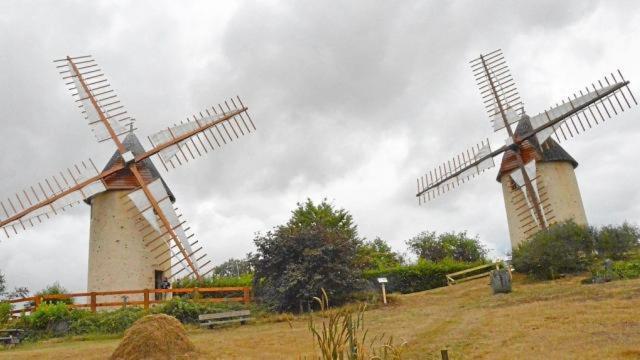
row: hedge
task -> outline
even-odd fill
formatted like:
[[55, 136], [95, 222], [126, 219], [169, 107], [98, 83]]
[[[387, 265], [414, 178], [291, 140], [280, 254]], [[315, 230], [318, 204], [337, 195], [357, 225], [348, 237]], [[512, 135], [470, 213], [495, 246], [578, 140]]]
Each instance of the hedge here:
[[421, 260], [416, 265], [403, 266], [399, 266], [387, 269], [365, 271], [362, 276], [373, 286], [378, 287], [377, 277], [385, 277], [389, 280], [386, 286], [387, 291], [392, 292], [409, 293], [427, 290], [447, 285], [446, 274], [459, 271], [478, 266], [484, 264], [481, 262], [475, 262], [471, 263], [446, 260], [437, 263]]

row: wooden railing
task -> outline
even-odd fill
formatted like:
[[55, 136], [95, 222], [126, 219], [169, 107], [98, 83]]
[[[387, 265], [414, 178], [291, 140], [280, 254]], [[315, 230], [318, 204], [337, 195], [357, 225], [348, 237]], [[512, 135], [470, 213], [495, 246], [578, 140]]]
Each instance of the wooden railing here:
[[[126, 290], [95, 292], [60, 294], [28, 297], [19, 299], [10, 300], [9, 303], [23, 305], [21, 309], [12, 310], [12, 313], [28, 312], [35, 311], [43, 302], [55, 300], [75, 299], [68, 306], [72, 308], [89, 308], [93, 313], [100, 307], [143, 306], [144, 309], [148, 309], [151, 304], [161, 303], [168, 300], [166, 299], [156, 300], [151, 298], [150, 294], [172, 294], [172, 296], [183, 294], [191, 294], [191, 298], [199, 302], [242, 302], [246, 304], [250, 302], [251, 287], [218, 287], [214, 288], [192, 288], [158, 289]], [[113, 296], [116, 295], [122, 295], [123, 301], [115, 301], [99, 302], [98, 298], [102, 296]], [[208, 294], [238, 293], [242, 292], [242, 297], [204, 297]], [[127, 295], [139, 295], [142, 294], [142, 300], [126, 301]], [[88, 298], [88, 301], [83, 303], [75, 300], [77, 298]]]
[[[447, 285], [451, 285], [462, 282], [487, 276], [489, 276], [491, 270], [497, 269], [501, 266], [501, 262], [497, 262], [479, 266], [456, 272], [452, 273], [446, 275]], [[468, 274], [477, 272], [484, 269], [484, 271], [478, 273], [467, 277]]]

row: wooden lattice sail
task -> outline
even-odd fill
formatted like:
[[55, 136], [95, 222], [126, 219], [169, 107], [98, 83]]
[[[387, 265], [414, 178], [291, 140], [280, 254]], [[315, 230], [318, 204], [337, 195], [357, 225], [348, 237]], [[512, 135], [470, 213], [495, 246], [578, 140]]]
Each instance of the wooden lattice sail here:
[[[130, 116], [96, 62], [91, 56], [78, 56], [55, 60], [60, 73], [71, 91], [75, 101], [98, 142], [111, 141], [118, 150], [103, 171], [99, 171], [91, 160], [84, 161], [28, 187], [12, 196], [0, 201], [0, 232], [8, 237], [66, 210], [82, 201], [86, 201], [110, 189], [131, 189], [125, 196], [130, 205], [131, 217], [143, 219], [139, 224], [139, 230], [143, 232], [144, 244], [171, 275], [194, 276], [199, 278], [211, 271], [211, 263], [193, 238], [174, 205], [175, 199], [151, 162], [154, 157], [168, 170], [210, 152], [242, 136], [249, 134], [256, 129], [246, 107], [238, 97], [227, 100], [149, 136], [150, 148], [143, 148], [134, 133], [134, 119]], [[167, 253], [161, 249], [169, 248], [169, 255], [163, 258]]]
[[[497, 50], [483, 55], [471, 61], [471, 66], [494, 131], [506, 130], [507, 134], [506, 144], [492, 151], [488, 140], [484, 141], [423, 175], [417, 179], [417, 196], [420, 203], [429, 201], [467, 181], [495, 165], [493, 158], [504, 155], [500, 173], [509, 175], [511, 187], [513, 207], [523, 232], [529, 237], [557, 221], [545, 186], [537, 170], [539, 161], [544, 160], [545, 151], [557, 146], [556, 142], [570, 138], [595, 126], [637, 104], [636, 100], [621, 72], [612, 73], [532, 117], [527, 115], [511, 74], [501, 51]], [[514, 124], [518, 125], [519, 132], [512, 129]]]

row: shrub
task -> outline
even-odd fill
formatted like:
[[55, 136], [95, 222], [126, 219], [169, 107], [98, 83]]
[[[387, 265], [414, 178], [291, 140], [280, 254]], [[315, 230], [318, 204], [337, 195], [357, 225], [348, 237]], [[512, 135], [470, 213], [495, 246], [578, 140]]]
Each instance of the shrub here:
[[253, 274], [245, 274], [238, 277], [236, 276], [221, 276], [205, 277], [198, 280], [194, 278], [184, 278], [177, 281], [172, 284], [173, 288], [213, 287], [248, 287], [252, 285], [253, 278]]
[[640, 235], [638, 227], [629, 224], [625, 222], [620, 226], [614, 226], [612, 225], [604, 226], [597, 230], [596, 235], [596, 250], [601, 258], [609, 258], [615, 260], [619, 260], [627, 258], [630, 252], [638, 247], [638, 243]]
[[12, 306], [10, 303], [6, 302], [0, 302], [0, 325], [4, 324], [9, 320], [11, 316]]
[[562, 274], [568, 274], [586, 271], [595, 259], [594, 252], [595, 234], [593, 230], [585, 226], [578, 225], [571, 220], [551, 226], [545, 231], [539, 232], [531, 239], [522, 243], [512, 252], [512, 264], [517, 271], [538, 279], [553, 279]]
[[47, 330], [54, 323], [60, 321], [67, 321], [71, 320], [71, 312], [66, 304], [59, 302], [57, 303], [44, 303], [39, 306], [37, 310], [30, 314], [26, 319], [30, 329], [39, 330]]
[[371, 287], [378, 288], [377, 278], [385, 276], [388, 280], [386, 287], [387, 291], [392, 292], [411, 293], [439, 287], [446, 286], [446, 274], [463, 270], [481, 265], [482, 262], [467, 263], [450, 260], [446, 260], [436, 263], [428, 261], [420, 260], [416, 265], [400, 266], [388, 269], [378, 270], [370, 270], [363, 273], [364, 277], [369, 281]]
[[424, 231], [405, 242], [411, 251], [421, 259], [433, 261], [437, 262], [448, 258], [459, 261], [471, 262], [484, 261], [488, 251], [480, 242], [477, 236], [473, 238], [468, 236], [466, 231], [457, 233], [453, 232], [445, 233], [437, 235], [435, 232]]
[[264, 235], [258, 234], [254, 240], [257, 250], [252, 260], [255, 271], [254, 278], [254, 294], [269, 308], [279, 311], [303, 310], [303, 306], [308, 307], [312, 304], [312, 296], [320, 292], [321, 288], [330, 289], [331, 298], [337, 303], [345, 301], [350, 293], [357, 290], [361, 284], [361, 275], [356, 263], [356, 250], [360, 241], [357, 235], [357, 229], [350, 214], [344, 209], [336, 209], [325, 201], [317, 205], [309, 200], [304, 204], [299, 204], [288, 223], [273, 230]]
[[553, 225], [546, 230], [538, 233], [531, 239], [522, 243], [512, 253], [512, 263], [516, 271], [527, 274], [534, 278], [541, 279], [553, 279], [562, 274], [569, 274], [578, 273], [589, 270], [597, 271], [598, 264], [606, 258], [617, 259], [627, 259], [632, 251], [638, 248], [638, 237], [640, 233], [637, 227], [630, 225], [626, 223], [620, 226], [605, 226], [599, 229], [581, 225], [570, 220], [563, 223]]
[[626, 261], [617, 261], [613, 263], [612, 269], [615, 274], [621, 278], [631, 279], [632, 278], [636, 278], [640, 277], [640, 259], [636, 258], [638, 259], [634, 259]]

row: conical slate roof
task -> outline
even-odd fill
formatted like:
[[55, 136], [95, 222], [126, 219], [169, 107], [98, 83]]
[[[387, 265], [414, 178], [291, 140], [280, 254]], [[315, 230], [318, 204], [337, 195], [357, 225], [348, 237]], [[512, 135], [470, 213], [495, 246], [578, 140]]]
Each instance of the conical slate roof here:
[[[533, 159], [539, 162], [570, 162], [575, 169], [579, 163], [570, 155], [554, 140], [550, 136], [541, 146], [535, 136], [523, 142], [521, 146], [521, 154], [524, 164]], [[500, 183], [500, 179], [504, 173], [508, 173], [517, 168], [517, 162], [515, 153], [508, 149], [503, 155], [499, 172], [496, 180]], [[515, 132], [515, 136], [522, 136], [534, 130], [531, 125], [529, 116], [525, 114], [518, 123]]]
[[[107, 190], [124, 190], [137, 188], [138, 184], [134, 176], [129, 169], [123, 169], [104, 178]], [[138, 163], [138, 168], [144, 180], [148, 183], [159, 178], [162, 182], [172, 202], [175, 202], [175, 196], [162, 178], [159, 172], [149, 157]], [[132, 152], [135, 157], [146, 152], [135, 134], [131, 132], [124, 138], [123, 143], [126, 149]], [[120, 153], [116, 151], [103, 169], [105, 171], [123, 163]]]

